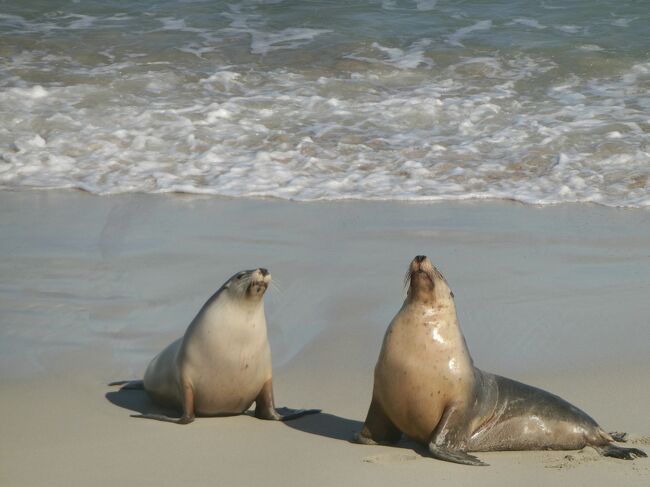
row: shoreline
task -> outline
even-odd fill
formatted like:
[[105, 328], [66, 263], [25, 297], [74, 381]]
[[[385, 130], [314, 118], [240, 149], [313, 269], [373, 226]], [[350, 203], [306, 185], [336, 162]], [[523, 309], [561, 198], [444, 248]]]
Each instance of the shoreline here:
[[[151, 485], [175, 481], [197, 486], [216, 480], [240, 486], [260, 481], [273, 485], [333, 485], [387, 485], [405, 481], [430, 482], [432, 476], [454, 486], [478, 481], [486, 486], [525, 481], [534, 475], [538, 485], [610, 483], [645, 485], [650, 479], [650, 462], [644, 459], [628, 462], [602, 458], [589, 449], [578, 452], [505, 452], [480, 454], [492, 467], [477, 469], [433, 461], [407, 441], [394, 448], [353, 445], [346, 439], [364, 420], [372, 387], [372, 371], [384, 332], [403, 301], [402, 278], [413, 255], [426, 253], [446, 277], [456, 297], [459, 320], [476, 366], [482, 369], [535, 385], [559, 395], [591, 415], [607, 429], [627, 431], [639, 447], [648, 451], [650, 422], [644, 412], [650, 403], [647, 384], [650, 303], [650, 214], [644, 209], [613, 208], [596, 205], [533, 206], [510, 202], [297, 202], [186, 195], [92, 195], [79, 190], [51, 191], [0, 191], [0, 411], [11, 420], [0, 426], [0, 458], [0, 483], [8, 485], [130, 484]], [[129, 414], [147, 407], [147, 398], [136, 391], [126, 396], [104, 385], [113, 380], [138, 378], [153, 355], [183, 331], [206, 298], [237, 270], [257, 266], [268, 267], [280, 289], [265, 298], [273, 360], [276, 401], [280, 406], [322, 408], [324, 413], [285, 424], [273, 424], [246, 417], [201, 419], [184, 427], [129, 418]]]
[[479, 204], [483, 203], [492, 204], [519, 204], [527, 207], [542, 208], [581, 206], [591, 207], [592, 206], [616, 210], [649, 211], [650, 205], [640, 206], [611, 205], [594, 201], [582, 201], [578, 200], [538, 203], [526, 201], [512, 197], [486, 196], [473, 196], [452, 198], [448, 195], [437, 197], [424, 197], [419, 199], [403, 198], [396, 197], [387, 199], [368, 197], [363, 198], [351, 197], [312, 199], [296, 199], [270, 195], [233, 195], [217, 194], [206, 192], [196, 192], [172, 190], [168, 191], [148, 192], [137, 191], [133, 192], [97, 193], [78, 187], [61, 188], [57, 187], [42, 187], [34, 186], [6, 187], [0, 186], [0, 192], [15, 193], [47, 192], [64, 193], [78, 193], [99, 198], [124, 197], [132, 196], [137, 197], [164, 197], [236, 201], [240, 200], [281, 202], [295, 204], [335, 204], [339, 203], [404, 204], [419, 204], [424, 205], [447, 204]]

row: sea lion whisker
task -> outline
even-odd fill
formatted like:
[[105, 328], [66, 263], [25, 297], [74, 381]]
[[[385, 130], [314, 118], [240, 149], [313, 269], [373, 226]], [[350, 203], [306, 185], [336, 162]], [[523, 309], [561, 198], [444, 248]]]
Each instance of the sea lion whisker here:
[[273, 302], [277, 302], [278, 297], [282, 294], [282, 290], [277, 286], [273, 280], [266, 282], [267, 290], [267, 294], [269, 295], [269, 299], [273, 301]]
[[272, 293], [279, 295], [283, 293], [283, 289], [277, 284], [273, 281], [268, 282], [269, 291]]
[[412, 276], [412, 272], [410, 268], [409, 268], [406, 273], [404, 279], [404, 286], [405, 288], [409, 286]]
[[270, 288], [273, 289], [279, 293], [282, 293], [284, 290], [281, 284], [278, 280], [274, 279], [268, 282]]

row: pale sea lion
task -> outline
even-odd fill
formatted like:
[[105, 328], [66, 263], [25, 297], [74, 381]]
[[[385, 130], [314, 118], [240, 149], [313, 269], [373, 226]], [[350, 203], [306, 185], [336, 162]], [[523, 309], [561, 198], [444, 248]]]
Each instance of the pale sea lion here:
[[301, 410], [283, 410], [284, 415], [275, 409], [273, 396], [271, 354], [267, 336], [267, 329], [263, 301], [263, 296], [271, 280], [271, 274], [264, 268], [239, 272], [231, 277], [204, 305], [188, 327], [183, 337], [170, 344], [152, 360], [146, 370], [143, 381], [133, 381], [126, 383], [123, 388], [130, 389], [144, 388], [153, 400], [161, 405], [183, 411], [180, 419], [158, 414], [143, 414], [134, 416], [183, 424], [191, 423], [196, 416], [224, 416], [242, 414], [255, 402], [255, 417], [268, 420], [291, 420], [307, 414], [319, 413], [319, 409]]
[[374, 386], [372, 399], [363, 429], [354, 437], [357, 442], [366, 444], [389, 443], [398, 441], [403, 433], [415, 440], [427, 445], [432, 456], [441, 460], [470, 465], [487, 465], [468, 452], [508, 450], [577, 450], [589, 445], [605, 456], [627, 459], [647, 456], [642, 450], [613, 445], [613, 441], [624, 441], [625, 433], [607, 433], [587, 414], [555, 395], [534, 387], [479, 370], [474, 365], [457, 320], [453, 294], [444, 278], [425, 256], [418, 256], [411, 262], [406, 278], [409, 290], [402, 307], [390, 324], [386, 332], [374, 374]]

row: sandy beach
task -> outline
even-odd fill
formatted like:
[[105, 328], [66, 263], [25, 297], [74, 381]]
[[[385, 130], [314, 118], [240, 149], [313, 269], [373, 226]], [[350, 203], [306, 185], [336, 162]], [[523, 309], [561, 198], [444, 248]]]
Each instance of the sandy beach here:
[[[404, 298], [403, 276], [414, 254], [427, 254], [451, 284], [466, 340], [477, 367], [550, 390], [588, 412], [608, 431], [628, 431], [631, 445], [650, 451], [650, 299], [650, 211], [582, 205], [536, 207], [507, 202], [435, 203], [325, 202], [301, 203], [172, 195], [93, 196], [77, 191], [1, 191], [0, 196], [0, 408], [0, 486], [127, 485], [243, 486], [261, 483], [274, 486], [385, 485], [650, 485], [650, 460], [625, 461], [603, 458], [590, 448], [576, 452], [498, 452], [478, 454], [490, 467], [464, 467], [427, 458], [426, 450], [404, 439], [397, 447], [361, 446], [348, 441], [364, 420], [372, 388], [372, 372], [385, 329]], [[280, 406], [322, 408], [323, 413], [284, 424], [257, 420], [251, 417], [201, 418], [186, 427], [129, 417], [154, 408], [143, 392], [107, 387], [110, 381], [140, 378], [149, 360], [166, 344], [181, 335], [204, 301], [235, 271], [267, 266], [278, 286], [266, 293], [266, 311], [273, 357], [276, 401]]]

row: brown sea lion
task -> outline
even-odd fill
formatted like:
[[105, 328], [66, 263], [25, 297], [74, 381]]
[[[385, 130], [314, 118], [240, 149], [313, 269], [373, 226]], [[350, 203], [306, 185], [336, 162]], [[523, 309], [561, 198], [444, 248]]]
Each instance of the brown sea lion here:
[[416, 441], [426, 444], [433, 458], [469, 465], [487, 465], [468, 452], [508, 450], [573, 450], [591, 446], [604, 455], [624, 459], [648, 456], [640, 449], [617, 446], [612, 442], [624, 440], [625, 434], [606, 432], [587, 414], [559, 397], [540, 389], [478, 369], [474, 365], [458, 323], [453, 294], [444, 278], [425, 256], [418, 256], [411, 262], [407, 275], [409, 290], [403, 305], [387, 329], [375, 370], [373, 395], [363, 430], [354, 437], [357, 442], [366, 444], [389, 443], [398, 441], [403, 433]]

